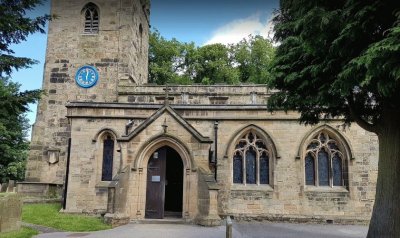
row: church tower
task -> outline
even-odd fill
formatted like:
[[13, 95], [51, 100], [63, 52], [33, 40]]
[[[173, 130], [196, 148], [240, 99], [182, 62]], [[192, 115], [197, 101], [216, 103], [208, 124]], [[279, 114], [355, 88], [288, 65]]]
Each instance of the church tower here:
[[[149, 0], [97, 0], [93, 1], [83, 0], [51, 0], [51, 13], [57, 17], [49, 23], [47, 48], [42, 89], [46, 92], [38, 104], [37, 117], [32, 132], [31, 148], [26, 173], [26, 182], [21, 184], [23, 190], [23, 186], [31, 186], [38, 183], [44, 189], [49, 184], [62, 184], [65, 176], [66, 164], [68, 152], [68, 141], [70, 137], [71, 127], [67, 114], [66, 103], [71, 102], [94, 102], [99, 103], [118, 102], [118, 84], [131, 85], [139, 85], [147, 83], [147, 66], [149, 23]], [[39, 193], [41, 189], [33, 191]]]

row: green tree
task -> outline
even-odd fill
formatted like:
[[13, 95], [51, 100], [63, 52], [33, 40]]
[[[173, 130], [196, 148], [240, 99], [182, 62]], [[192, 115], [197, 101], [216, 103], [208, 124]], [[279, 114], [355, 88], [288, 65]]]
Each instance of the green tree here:
[[40, 95], [40, 90], [19, 92], [20, 85], [5, 78], [0, 79], [0, 182], [5, 182], [9, 179], [20, 180], [24, 178], [25, 163], [27, 156], [27, 151], [29, 148], [29, 142], [26, 140], [27, 132], [30, 126], [25, 114], [29, 109], [27, 104], [36, 102]]
[[227, 46], [220, 44], [209, 45], [201, 47], [196, 47], [193, 42], [189, 43], [180, 42], [174, 38], [170, 40], [164, 39], [157, 30], [150, 33], [149, 46], [149, 82], [159, 84], [173, 83], [178, 84], [187, 84], [200, 83], [204, 84], [225, 83], [233, 83], [238, 82], [238, 77], [237, 70], [232, 67]]
[[20, 85], [9, 80], [9, 77], [13, 70], [17, 70], [26, 68], [37, 62], [30, 58], [14, 56], [14, 51], [10, 48], [11, 44], [16, 44], [26, 40], [27, 36], [33, 33], [38, 32], [44, 33], [44, 27], [46, 23], [51, 17], [47, 15], [34, 18], [30, 18], [26, 16], [27, 11], [33, 10], [38, 4], [42, 4], [40, 0], [2, 0], [0, 3], [0, 181], [3, 182], [9, 179], [23, 179], [25, 163], [27, 156], [27, 151], [29, 144], [26, 139], [26, 133], [29, 128], [28, 120], [26, 118], [25, 113], [29, 111], [28, 104], [35, 102], [40, 98], [41, 90], [35, 90], [20, 92]]
[[268, 101], [272, 109], [298, 110], [301, 114], [300, 118], [301, 122], [313, 124], [324, 118], [341, 117], [348, 123], [355, 122], [364, 129], [377, 134], [379, 141], [379, 161], [375, 203], [367, 237], [397, 237], [400, 232], [400, 78], [400, 1], [350, 0], [328, 1], [300, 1], [282, 0], [274, 21], [275, 37], [280, 43], [276, 53], [276, 58], [272, 69], [273, 77], [270, 82], [271, 86], [281, 91]]
[[183, 73], [187, 63], [186, 54], [192, 48], [194, 48], [193, 43], [189, 44], [182, 43], [175, 39], [168, 40], [161, 36], [157, 30], [150, 33], [149, 38], [149, 82], [159, 84], [174, 83], [189, 84], [185, 81], [191, 80]]
[[260, 36], [250, 36], [238, 43], [227, 46], [222, 44], [214, 44], [197, 47], [193, 42], [189, 43], [184, 43], [174, 39], [168, 40], [162, 37], [158, 31], [155, 31], [150, 33], [149, 46], [149, 82], [159, 84], [171, 83], [176, 84], [216, 84], [220, 83], [229, 84], [237, 84], [241, 82], [266, 83], [270, 77], [268, 69], [274, 57], [274, 48], [270, 41]]
[[222, 44], [212, 44], [210, 45], [206, 45], [198, 49], [198, 56], [195, 62], [195, 75], [194, 79], [193, 79], [195, 83], [210, 84], [224, 83], [229, 84], [238, 84], [240, 81], [239, 72], [237, 68], [233, 66], [233, 62], [230, 56], [229, 48]]
[[238, 43], [231, 46], [231, 51], [233, 55], [234, 60], [240, 73], [240, 82], [250, 82], [259, 84], [263, 84], [267, 83], [270, 79], [271, 75], [269, 69], [273, 61], [275, 52], [275, 48], [272, 44], [270, 40], [266, 39], [259, 35], [255, 36], [250, 35], [249, 37], [244, 39]]

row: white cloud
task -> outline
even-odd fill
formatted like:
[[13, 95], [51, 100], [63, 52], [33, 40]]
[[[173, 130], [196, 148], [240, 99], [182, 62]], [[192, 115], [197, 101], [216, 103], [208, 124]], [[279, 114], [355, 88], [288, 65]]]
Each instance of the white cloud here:
[[232, 43], [236, 43], [251, 34], [254, 35], [260, 35], [266, 38], [273, 38], [273, 25], [271, 19], [273, 18], [271, 17], [267, 20], [263, 22], [261, 13], [257, 13], [247, 18], [238, 19], [231, 22], [219, 28], [212, 34], [211, 38], [203, 44], [206, 45], [216, 43], [228, 44]]

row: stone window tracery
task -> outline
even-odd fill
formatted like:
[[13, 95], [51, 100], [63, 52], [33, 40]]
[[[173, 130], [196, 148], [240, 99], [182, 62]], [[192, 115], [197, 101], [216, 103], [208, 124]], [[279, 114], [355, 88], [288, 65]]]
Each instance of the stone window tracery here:
[[82, 12], [84, 16], [84, 33], [93, 34], [97, 34], [99, 30], [99, 13], [98, 8], [95, 4], [91, 3], [89, 3], [83, 8]]
[[335, 139], [325, 132], [320, 132], [309, 142], [306, 149], [304, 161], [305, 163], [305, 179], [306, 185], [325, 186], [345, 186], [343, 176], [345, 167], [343, 166], [345, 157], [343, 153], [339, 148], [339, 142]]
[[233, 183], [238, 184], [269, 184], [270, 180], [270, 174], [269, 170], [270, 162], [270, 152], [267, 147], [266, 142], [259, 136], [252, 131], [251, 131], [246, 134], [237, 142], [233, 155]]

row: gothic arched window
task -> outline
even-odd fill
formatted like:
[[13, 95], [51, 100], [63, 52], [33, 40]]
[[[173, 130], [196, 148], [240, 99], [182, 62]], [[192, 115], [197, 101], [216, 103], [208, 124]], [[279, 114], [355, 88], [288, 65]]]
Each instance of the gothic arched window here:
[[89, 3], [83, 8], [82, 12], [84, 16], [84, 33], [98, 33], [99, 29], [99, 13], [98, 8], [95, 4], [91, 3]]
[[269, 184], [270, 180], [270, 160], [271, 158], [270, 151], [267, 149], [266, 142], [260, 138], [257, 134], [251, 131], [246, 134], [237, 142], [233, 156], [233, 183], [248, 184]]
[[343, 152], [339, 148], [338, 141], [331, 137], [326, 132], [321, 132], [311, 140], [308, 145], [306, 151], [304, 160], [305, 164], [305, 179], [306, 185], [327, 186], [344, 186], [344, 180], [343, 176], [345, 167], [343, 165], [346, 163], [343, 163], [345, 158]]
[[114, 141], [111, 136], [107, 136], [103, 144], [103, 152], [102, 171], [102, 181], [110, 181], [112, 180], [113, 172], [113, 167], [114, 147]]

